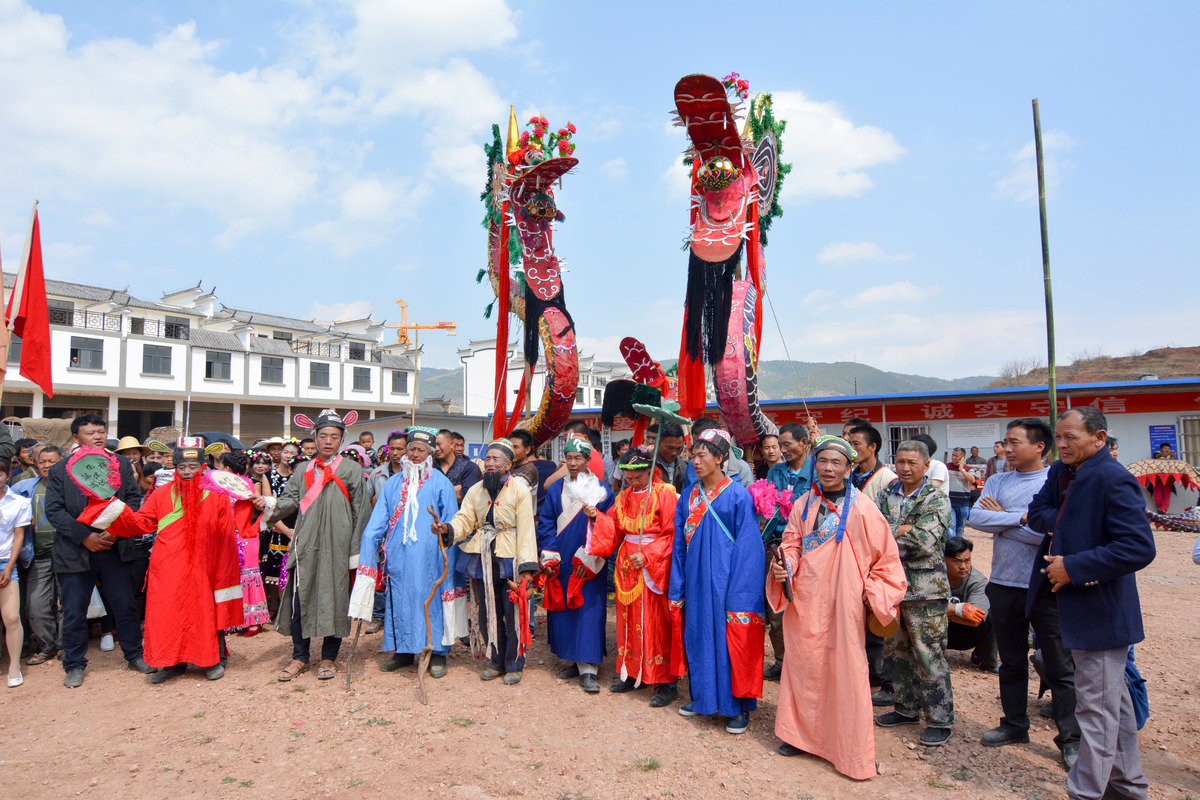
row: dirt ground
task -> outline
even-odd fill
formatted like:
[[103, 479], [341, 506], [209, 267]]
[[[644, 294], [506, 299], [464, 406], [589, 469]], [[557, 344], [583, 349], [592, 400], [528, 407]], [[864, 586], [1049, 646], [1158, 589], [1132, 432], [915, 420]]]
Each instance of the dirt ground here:
[[[852, 782], [815, 757], [781, 758], [772, 729], [779, 684], [769, 683], [747, 736], [728, 736], [716, 719], [680, 717], [681, 700], [666, 709], [649, 709], [650, 691], [586, 696], [575, 681], [560, 681], [540, 623], [523, 682], [514, 688], [478, 680], [483, 663], [456, 647], [445, 679], [427, 679], [429, 704], [419, 703], [415, 670], [381, 673], [380, 635], [362, 637], [354, 666], [354, 690], [346, 692], [343, 678], [319, 682], [311, 671], [292, 683], [277, 683], [273, 675], [289, 654], [290, 643], [275, 632], [231, 640], [232, 656], [226, 677], [210, 684], [197, 669], [158, 687], [123, 667], [119, 651], [100, 653], [94, 640], [84, 687], [67, 691], [59, 661], [26, 669], [25, 686], [0, 693], [0, 775], [8, 797], [67, 796], [286, 798], [312, 797], [587, 798], [729, 797], [828, 798], [1061, 798], [1067, 795], [1049, 720], [1039, 717], [1031, 695], [1031, 744], [991, 749], [977, 744], [981, 733], [997, 724], [1000, 712], [996, 677], [971, 668], [964, 653], [951, 654], [957, 721], [952, 741], [940, 749], [925, 750], [914, 744], [919, 728], [876, 729], [876, 747], [883, 774], [865, 783]], [[1153, 799], [1200, 797], [1200, 631], [1193, 612], [1200, 597], [1200, 568], [1191, 563], [1192, 538], [1182, 533], [1157, 532], [1158, 558], [1139, 578], [1148, 640], [1138, 648], [1138, 663], [1148, 682], [1152, 715], [1139, 739]], [[986, 572], [991, 562], [990, 536], [969, 532], [976, 545], [976, 565]], [[600, 673], [603, 687], [611, 681], [611, 656]], [[346, 641], [338, 669], [345, 670]]]

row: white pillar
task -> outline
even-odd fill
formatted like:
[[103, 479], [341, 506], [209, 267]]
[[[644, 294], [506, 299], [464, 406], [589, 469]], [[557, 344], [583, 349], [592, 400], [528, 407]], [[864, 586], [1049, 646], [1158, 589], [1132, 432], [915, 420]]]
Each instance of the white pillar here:
[[181, 398], [175, 400], [175, 406], [173, 416], [173, 426], [182, 429], [184, 420], [184, 402]]
[[118, 398], [115, 394], [108, 397], [108, 408], [107, 421], [109, 430], [116, 432], [118, 421]]
[[232, 412], [232, 437], [240, 439], [240, 403], [234, 401]]
[[44, 413], [44, 402], [45, 396], [39, 389], [35, 388], [33, 392], [31, 411], [32, 418], [42, 418]]
[[284, 431], [283, 436], [285, 438], [290, 438], [292, 435], [291, 428], [293, 415], [290, 404], [283, 405], [284, 422], [282, 430]]

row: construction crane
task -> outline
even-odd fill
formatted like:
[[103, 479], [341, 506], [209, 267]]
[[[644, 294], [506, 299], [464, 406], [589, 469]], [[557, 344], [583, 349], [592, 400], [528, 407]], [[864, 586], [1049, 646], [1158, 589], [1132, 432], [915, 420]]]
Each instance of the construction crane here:
[[[454, 322], [438, 321], [433, 324], [422, 325], [409, 322], [407, 313], [408, 303], [403, 300], [399, 300], [395, 303], [400, 306], [400, 324], [384, 326], [397, 330], [397, 340], [392, 346], [400, 345], [406, 348], [411, 348], [414, 353], [414, 379], [411, 424], [415, 426], [418, 403], [419, 365], [419, 330], [444, 330], [450, 335], [456, 335], [457, 326]], [[409, 334], [411, 330], [411, 339]]]

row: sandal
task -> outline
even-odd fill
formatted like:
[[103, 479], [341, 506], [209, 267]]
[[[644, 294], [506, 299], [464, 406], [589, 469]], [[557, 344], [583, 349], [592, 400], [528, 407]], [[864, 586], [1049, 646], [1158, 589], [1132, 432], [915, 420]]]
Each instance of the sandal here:
[[317, 676], [318, 680], [327, 680], [335, 678], [337, 673], [336, 667], [333, 661], [324, 660], [319, 663], [317, 670]]
[[309, 669], [309, 663], [293, 660], [277, 674], [277, 681], [284, 682], [290, 681]]
[[26, 661], [29, 666], [42, 664], [55, 658], [57, 654], [57, 650], [54, 651], [37, 653]]

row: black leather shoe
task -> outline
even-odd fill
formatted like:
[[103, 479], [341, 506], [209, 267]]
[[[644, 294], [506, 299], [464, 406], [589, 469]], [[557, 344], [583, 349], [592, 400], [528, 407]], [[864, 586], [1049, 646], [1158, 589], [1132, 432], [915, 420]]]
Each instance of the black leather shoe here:
[[779, 747], [777, 752], [782, 756], [791, 757], [797, 756], [803, 754], [805, 751], [786, 742], [783, 742]]
[[875, 723], [882, 727], [894, 727], [909, 724], [918, 724], [919, 718], [914, 716], [912, 717], [894, 711], [883, 714], [875, 719]]
[[578, 677], [580, 675], [577, 664], [571, 663], [570, 665], [563, 669], [557, 674], [560, 679], [566, 680]]
[[225, 664], [218, 663], [218, 664], [210, 667], [205, 670], [205, 676], [207, 680], [212, 681], [218, 680], [224, 676], [226, 669]]
[[186, 665], [180, 664], [170, 667], [168, 667], [157, 670], [150, 678], [150, 683], [154, 685], [161, 684], [174, 677], [182, 675], [186, 670]]
[[661, 684], [651, 699], [649, 705], [654, 708], [659, 708], [668, 706], [677, 699], [679, 694], [677, 685], [673, 684]]
[[766, 681], [779, 681], [781, 677], [782, 668], [780, 664], [774, 663], [765, 668], [763, 672], [763, 679]]
[[414, 662], [414, 655], [410, 653], [395, 653], [391, 659], [380, 666], [381, 671], [388, 672], [392, 672], [405, 667], [411, 666]]
[[84, 676], [84, 668], [74, 668], [66, 672], [64, 679], [64, 686], [68, 688], [77, 688], [82, 685]]
[[1064, 767], [1067, 772], [1071, 770], [1078, 758], [1079, 752], [1079, 744], [1067, 744], [1062, 747], [1062, 762]]
[[980, 739], [982, 746], [995, 747], [1021, 743], [1028, 743], [1030, 739], [1027, 731], [1001, 726], [985, 732]]
[[127, 662], [128, 669], [144, 674], [152, 674], [156, 672], [156, 669], [148, 665], [143, 658], [139, 657]]
[[613, 693], [625, 693], [631, 691], [635, 688], [635, 678], [628, 678], [622, 681], [618, 681], [610, 685], [609, 691]]
[[952, 732], [952, 728], [936, 727], [926, 727], [920, 737], [920, 743], [926, 747], [938, 747], [946, 743], [951, 738]]
[[892, 689], [882, 688], [872, 693], [872, 705], [879, 707], [893, 706], [894, 702], [894, 693]]
[[595, 674], [584, 674], [580, 676], [580, 685], [586, 693], [598, 693], [600, 690], [600, 685]]

